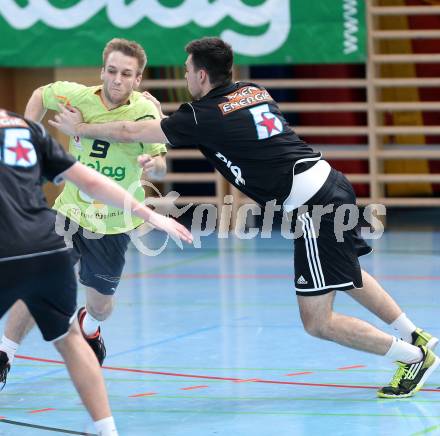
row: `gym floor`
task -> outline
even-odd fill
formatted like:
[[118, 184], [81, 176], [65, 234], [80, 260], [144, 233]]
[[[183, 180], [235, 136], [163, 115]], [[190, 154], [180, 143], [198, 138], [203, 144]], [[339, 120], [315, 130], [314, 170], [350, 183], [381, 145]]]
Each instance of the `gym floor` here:
[[[182, 251], [171, 241], [164, 252], [155, 257], [144, 256], [131, 244], [123, 277], [118, 289], [115, 311], [102, 327], [108, 355], [103, 368], [114, 415], [121, 435], [187, 436], [201, 435], [232, 436], [399, 435], [411, 436], [440, 434], [440, 371], [435, 372], [422, 390], [413, 398], [398, 400], [377, 399], [376, 389], [390, 381], [395, 369], [386, 359], [349, 349], [308, 336], [302, 329], [294, 291], [292, 242], [275, 232], [270, 239], [240, 240], [231, 236], [221, 241], [213, 236], [202, 238], [202, 248], [187, 247]], [[0, 397], [0, 435], [93, 434], [93, 425], [72, 385], [64, 366], [52, 345], [43, 342], [38, 331], [34, 329], [23, 343]], [[371, 241], [376, 253], [361, 259], [363, 268], [375, 275], [417, 325], [439, 336], [440, 232], [423, 229], [419, 231], [387, 230], [382, 239]], [[362, 318], [391, 333], [391, 329], [343, 293], [338, 293], [335, 305], [337, 311]], [[84, 289], [79, 289], [79, 304], [84, 303]], [[157, 236], [152, 242], [161, 245]]]

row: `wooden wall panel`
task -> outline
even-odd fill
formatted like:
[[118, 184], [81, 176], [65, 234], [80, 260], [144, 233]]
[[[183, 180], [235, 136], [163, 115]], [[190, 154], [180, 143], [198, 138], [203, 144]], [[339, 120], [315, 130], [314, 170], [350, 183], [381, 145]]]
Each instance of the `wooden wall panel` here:
[[[89, 86], [101, 83], [99, 68], [26, 68], [20, 69], [4, 68], [0, 68], [0, 107], [23, 114], [28, 100], [36, 88], [58, 80], [74, 81]], [[53, 137], [66, 148], [68, 143], [67, 137], [61, 134], [47, 124], [47, 120], [53, 116], [52, 112], [48, 112], [44, 118], [43, 123]], [[51, 183], [48, 183], [43, 187], [49, 204], [52, 205], [55, 199], [61, 191], [62, 186], [56, 186]]]

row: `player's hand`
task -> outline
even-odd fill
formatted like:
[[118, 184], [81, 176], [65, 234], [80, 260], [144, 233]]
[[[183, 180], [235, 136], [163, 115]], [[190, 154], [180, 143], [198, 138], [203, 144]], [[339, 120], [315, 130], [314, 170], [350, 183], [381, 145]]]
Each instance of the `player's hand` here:
[[81, 112], [76, 108], [70, 106], [66, 106], [59, 104], [59, 112], [54, 116], [54, 120], [49, 120], [49, 124], [67, 135], [72, 136], [78, 136], [78, 126], [83, 122], [83, 118]]
[[147, 91], [143, 91], [145, 92], [142, 92], [142, 96], [148, 100], [150, 100], [156, 107], [160, 107], [160, 103], [152, 94]]
[[138, 157], [137, 159], [139, 166], [144, 169], [142, 170], [147, 172], [155, 169], [155, 161], [153, 157], [151, 155], [147, 154], [143, 154], [139, 156]]
[[190, 231], [188, 230], [182, 225], [173, 219], [169, 217], [164, 216], [152, 211], [151, 215], [148, 221], [156, 228], [165, 232], [178, 243], [179, 239], [190, 244], [193, 242], [193, 237]]
[[162, 111], [161, 104], [152, 94], [147, 91], [143, 91], [145, 92], [142, 92], [142, 96], [153, 103], [156, 107], [160, 115], [161, 119], [165, 118], [165, 116]]

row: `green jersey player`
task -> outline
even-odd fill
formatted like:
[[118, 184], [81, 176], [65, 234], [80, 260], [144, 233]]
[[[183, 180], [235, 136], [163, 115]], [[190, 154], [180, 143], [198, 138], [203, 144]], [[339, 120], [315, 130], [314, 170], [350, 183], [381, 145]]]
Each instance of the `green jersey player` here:
[[[71, 183], [67, 182], [62, 192], [56, 200], [54, 208], [66, 218], [66, 226], [76, 226], [72, 237], [74, 261], [80, 261], [79, 281], [86, 286], [87, 298], [86, 307], [79, 309], [78, 316], [83, 334], [102, 365], [106, 352], [100, 331], [100, 323], [109, 317], [113, 308], [113, 295], [118, 285], [125, 262], [125, 254], [130, 239], [127, 233], [143, 223], [138, 217], [126, 217], [121, 209], [106, 206], [87, 195]], [[40, 121], [48, 109], [57, 110], [59, 104], [72, 106], [81, 110], [89, 122], [105, 122], [119, 120], [135, 121], [161, 118], [155, 105], [135, 90], [140, 85], [147, 58], [142, 47], [135, 42], [119, 39], [109, 41], [103, 51], [102, 85], [90, 87], [71, 82], [55, 82], [35, 90], [27, 105], [25, 115], [29, 120]], [[140, 181], [142, 174], [149, 179], [162, 179], [166, 172], [165, 154], [167, 148], [162, 144], [128, 143], [108, 142], [99, 138], [87, 139], [70, 137], [69, 150], [80, 162], [110, 178], [127, 190], [139, 201], [144, 200], [144, 192]], [[15, 305], [10, 314], [0, 348], [7, 350], [10, 363], [24, 333], [34, 324], [31, 320], [25, 328], [24, 321], [27, 317], [27, 308], [21, 303]]]

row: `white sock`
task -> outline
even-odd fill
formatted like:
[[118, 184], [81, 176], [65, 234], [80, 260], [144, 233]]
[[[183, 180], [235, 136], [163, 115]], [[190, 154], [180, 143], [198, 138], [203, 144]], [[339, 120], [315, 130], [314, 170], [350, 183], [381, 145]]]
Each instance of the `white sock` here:
[[410, 344], [404, 341], [397, 338], [393, 337], [393, 342], [385, 357], [389, 358], [392, 362], [398, 361], [406, 363], [412, 363], [419, 362], [423, 358], [423, 354], [422, 350], [418, 347]]
[[116, 428], [115, 422], [113, 416], [111, 416], [94, 422], [95, 427], [99, 436], [118, 436], [118, 432]]
[[90, 336], [94, 335], [97, 331], [100, 324], [100, 321], [97, 320], [93, 317], [87, 312], [82, 321], [82, 329], [85, 334], [85, 335]]
[[412, 322], [406, 315], [405, 313], [402, 313], [395, 321], [391, 323], [391, 327], [399, 331], [399, 334], [402, 339], [407, 342], [412, 343], [412, 337], [411, 333], [416, 330], [416, 326]]
[[18, 350], [19, 344], [9, 339], [5, 336], [3, 334], [2, 339], [0, 345], [0, 350], [4, 351], [7, 355], [9, 360], [9, 363], [12, 365], [16, 351]]

